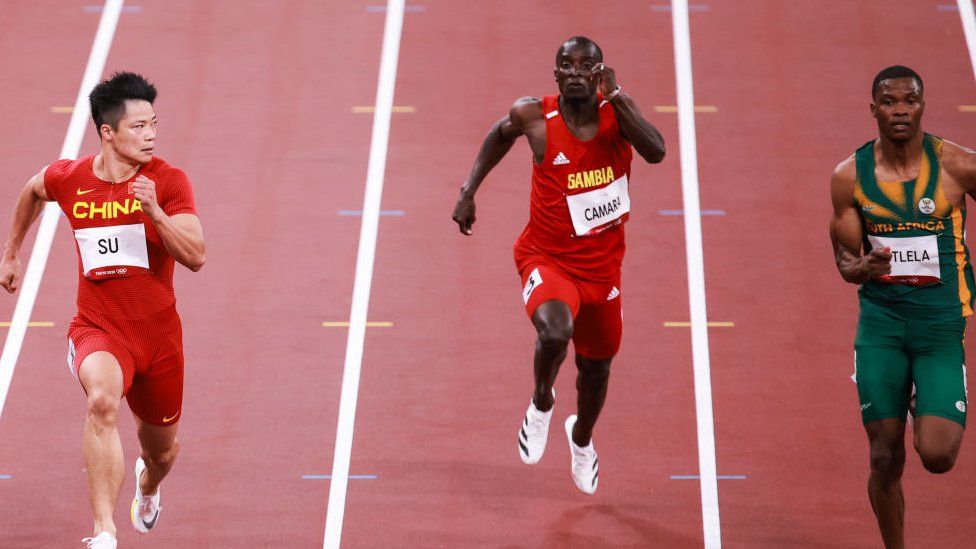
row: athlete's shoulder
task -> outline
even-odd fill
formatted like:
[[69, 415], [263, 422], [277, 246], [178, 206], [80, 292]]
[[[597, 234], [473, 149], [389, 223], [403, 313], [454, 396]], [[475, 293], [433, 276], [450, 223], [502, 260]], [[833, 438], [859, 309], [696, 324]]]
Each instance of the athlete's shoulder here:
[[54, 185], [68, 180], [80, 173], [87, 176], [92, 174], [91, 165], [94, 154], [76, 159], [60, 159], [48, 165], [44, 171], [44, 180], [46, 185]]
[[853, 183], [856, 179], [856, 154], [851, 154], [835, 166], [832, 176], [832, 181]]
[[143, 171], [159, 179], [157, 183], [162, 182], [166, 183], [189, 184], [189, 179], [184, 171], [174, 166], [158, 156], [154, 156], [150, 162], [144, 166]]
[[968, 189], [976, 189], [976, 151], [969, 148], [942, 138], [942, 150], [941, 157], [943, 169], [961, 183]]
[[538, 97], [526, 96], [517, 99], [512, 106], [509, 114], [512, 121], [518, 124], [532, 121], [542, 119], [543, 115], [542, 99]]

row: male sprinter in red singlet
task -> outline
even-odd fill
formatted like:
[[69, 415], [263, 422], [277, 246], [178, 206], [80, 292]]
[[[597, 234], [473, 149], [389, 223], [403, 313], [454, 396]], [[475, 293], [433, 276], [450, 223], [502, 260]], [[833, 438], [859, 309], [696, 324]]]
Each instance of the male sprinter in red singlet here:
[[68, 331], [68, 364], [87, 394], [87, 413], [83, 434], [83, 450], [94, 517], [94, 537], [83, 540], [92, 549], [114, 549], [117, 545], [113, 514], [124, 477], [123, 452], [116, 424], [121, 398], [126, 397], [137, 426], [142, 453], [135, 466], [136, 491], [131, 510], [132, 525], [143, 534], [155, 526], [160, 510], [159, 484], [171, 468], [178, 451], [177, 426], [182, 406], [183, 372], [182, 332], [173, 289], [174, 260], [197, 272], [206, 261], [201, 223], [196, 215], [191, 183], [182, 171], [153, 156], [156, 136], [155, 88], [141, 76], [123, 71], [96, 86], [89, 96], [92, 116], [101, 141], [101, 153], [74, 160], [59, 160], [44, 168], [27, 183], [15, 208], [13, 224], [0, 266], [0, 284], [9, 292], [16, 291], [21, 274], [18, 252], [26, 233], [41, 211], [44, 201], [57, 201], [74, 231], [79, 258], [78, 312]]
[[597, 460], [591, 433], [605, 401], [611, 362], [618, 350], [622, 331], [620, 270], [624, 251], [624, 224], [629, 214], [628, 180], [632, 156], [631, 145], [649, 163], [661, 162], [666, 151], [660, 132], [642, 117], [634, 101], [617, 84], [614, 70], [604, 64], [601, 49], [587, 37], [575, 36], [566, 41], [557, 52], [554, 73], [560, 94], [543, 98], [525, 97], [516, 101], [509, 113], [493, 126], [480, 151], [471, 174], [463, 185], [453, 216], [463, 234], [470, 235], [475, 218], [474, 195], [491, 169], [504, 157], [519, 136], [526, 135], [534, 157], [529, 223], [515, 244], [515, 258], [524, 288], [521, 296], [538, 334], [534, 358], [535, 390], [518, 435], [519, 456], [527, 464], [537, 463], [544, 452], [554, 401], [553, 383], [572, 339], [576, 350], [578, 416], [570, 415], [565, 425], [571, 451], [572, 474], [577, 487], [587, 495], [595, 492], [599, 482]]
[[968, 408], [964, 340], [967, 317], [972, 316], [976, 286], [965, 240], [966, 196], [976, 197], [976, 152], [921, 130], [925, 105], [923, 80], [909, 67], [891, 66], [879, 72], [872, 83], [871, 113], [877, 122], [879, 137], [868, 141], [837, 166], [830, 183], [834, 214], [829, 226], [838, 270], [844, 281], [859, 285], [860, 312], [855, 343], [855, 375], [862, 419], [870, 447], [869, 498], [887, 549], [903, 549], [905, 504], [901, 481], [906, 459], [905, 442], [906, 412], [914, 416], [914, 447], [927, 471], [941, 475], [953, 469], [963, 438]]

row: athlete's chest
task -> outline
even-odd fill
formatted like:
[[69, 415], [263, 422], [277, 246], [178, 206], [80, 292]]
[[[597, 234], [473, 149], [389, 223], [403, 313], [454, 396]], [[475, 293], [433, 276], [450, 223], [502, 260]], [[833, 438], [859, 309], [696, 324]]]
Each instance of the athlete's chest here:
[[[112, 184], [92, 177], [84, 177], [66, 181], [62, 191], [60, 204], [63, 211], [76, 235], [81, 231], [86, 231], [100, 234], [105, 231], [88, 231], [96, 229], [113, 228], [114, 233], [122, 230], [123, 234], [136, 235], [149, 245], [159, 244], [159, 236], [149, 218], [145, 213], [141, 201], [136, 198], [132, 188], [132, 181]], [[157, 186], [157, 202], [161, 191]]]

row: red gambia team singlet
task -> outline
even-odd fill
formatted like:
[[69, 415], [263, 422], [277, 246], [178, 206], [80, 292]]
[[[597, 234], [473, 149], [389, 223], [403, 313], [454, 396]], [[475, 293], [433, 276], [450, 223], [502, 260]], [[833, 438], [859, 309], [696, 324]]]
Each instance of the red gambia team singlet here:
[[144, 319], [175, 304], [173, 277], [175, 261], [165, 248], [154, 226], [134, 196], [131, 185], [137, 176], [144, 175], [155, 182], [158, 204], [166, 214], [196, 213], [191, 185], [186, 175], [155, 156], [127, 181], [113, 184], [97, 178], [92, 167], [94, 154], [77, 160], [60, 160], [51, 164], [46, 170], [44, 183], [48, 197], [58, 202], [73, 230], [79, 257], [79, 282], [77, 302], [79, 316]]
[[533, 169], [529, 222], [515, 245], [515, 259], [520, 272], [543, 256], [574, 277], [583, 280], [606, 282], [618, 279], [625, 249], [623, 225], [629, 217], [630, 205], [628, 187], [632, 155], [631, 146], [621, 133], [613, 107], [599, 98], [599, 129], [594, 138], [584, 143], [569, 131], [559, 111], [558, 96], [550, 96], [542, 98], [542, 110], [546, 120], [546, 152], [540, 164], [534, 164]]

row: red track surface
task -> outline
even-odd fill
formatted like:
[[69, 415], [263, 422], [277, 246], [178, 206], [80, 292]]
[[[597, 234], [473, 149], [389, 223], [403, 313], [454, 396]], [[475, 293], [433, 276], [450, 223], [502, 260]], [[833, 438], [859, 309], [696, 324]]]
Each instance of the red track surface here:
[[[406, 210], [405, 217], [382, 217], [369, 319], [395, 325], [368, 329], [351, 473], [380, 476], [349, 483], [343, 547], [701, 547], [699, 484], [669, 477], [698, 472], [689, 332], [662, 323], [689, 319], [681, 217], [661, 217], [658, 209], [681, 209], [676, 119], [652, 107], [675, 104], [670, 13], [653, 12], [647, 2], [584, 3], [499, 1], [475, 4], [438, 0], [406, 14], [395, 103], [417, 107], [414, 114], [394, 114], [383, 208]], [[123, 13], [106, 70], [135, 69], [150, 75], [160, 86], [160, 155], [190, 173], [207, 236], [209, 263], [201, 273], [177, 275], [188, 365], [181, 457], [166, 485], [166, 510], [157, 533], [139, 539], [127, 527], [128, 477], [117, 518], [125, 547], [320, 547], [329, 482], [300, 477], [330, 472], [346, 331], [320, 327], [323, 320], [347, 320], [360, 219], [335, 212], [361, 208], [371, 120], [349, 107], [373, 104], [383, 17], [358, 3], [132, 0], [142, 13]], [[719, 481], [723, 536], [726, 547], [873, 547], [880, 543], [866, 497], [867, 451], [849, 375], [857, 298], [834, 272], [827, 237], [827, 177], [835, 164], [874, 133], [867, 110], [869, 80], [883, 64], [913, 65], [927, 81], [927, 130], [970, 145], [976, 144], [972, 123], [955, 109], [976, 99], [958, 14], [935, 11], [939, 1], [858, 4], [839, 0], [803, 3], [764, 1], [712, 3], [691, 17], [696, 103], [720, 109], [698, 117], [702, 207], [728, 213], [703, 219], [709, 319], [736, 323], [710, 331], [719, 474], [748, 475], [748, 480]], [[518, 96], [554, 93], [550, 70], [556, 44], [571, 34], [590, 35], [670, 145], [669, 157], [658, 167], [636, 163], [623, 288], [627, 323], [607, 406], [595, 435], [603, 468], [597, 497], [581, 496], [570, 481], [562, 421], [575, 410], [572, 361], [563, 366], [549, 448], [541, 464], [529, 468], [517, 459], [514, 435], [530, 394], [533, 333], [521, 306], [510, 246], [527, 218], [530, 152], [520, 143], [484, 184], [474, 238], [460, 237], [449, 218], [457, 190], [485, 133]], [[0, 489], [0, 547], [71, 546], [91, 528], [79, 443], [85, 399], [64, 367], [64, 330], [74, 310], [76, 260], [68, 231], [61, 223], [32, 319], [55, 321], [56, 328], [30, 328], [0, 424]], [[0, 21], [0, 86], [2, 131], [7, 154], [0, 157], [0, 228], [8, 227], [11, 203], [25, 180], [58, 153], [68, 118], [49, 107], [72, 103], [99, 15], [81, 12], [82, 3], [37, 2], [5, 6]], [[963, 548], [976, 534], [964, 511], [975, 504], [976, 454], [967, 440], [956, 470], [943, 478], [924, 474], [913, 456], [906, 472], [909, 544]], [[137, 447], [128, 418], [122, 427], [129, 464]], [[0, 299], [0, 319], [9, 320], [15, 299]], [[82, 155], [97, 147], [88, 134]]]

